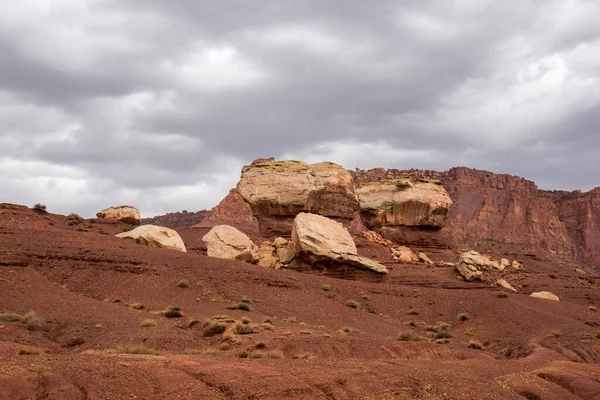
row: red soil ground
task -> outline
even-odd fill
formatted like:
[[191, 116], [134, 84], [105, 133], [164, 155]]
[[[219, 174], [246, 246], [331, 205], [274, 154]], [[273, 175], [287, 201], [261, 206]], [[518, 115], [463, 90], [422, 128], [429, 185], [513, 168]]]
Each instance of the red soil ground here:
[[[520, 290], [498, 298], [499, 289], [485, 283], [460, 282], [452, 267], [394, 264], [387, 248], [356, 237], [360, 253], [384, 263], [391, 271], [382, 283], [340, 279], [329, 276], [263, 268], [258, 266], [205, 257], [201, 240], [203, 230], [178, 228], [189, 250], [188, 254], [147, 247], [114, 237], [121, 225], [92, 220], [70, 226], [67, 217], [33, 211], [23, 206], [0, 204], [0, 399], [477, 399], [600, 399], [600, 315], [593, 307], [600, 307], [599, 274], [593, 271], [577, 272], [573, 266], [533, 256], [521, 256], [525, 270], [497, 273]], [[430, 338], [426, 328], [442, 321], [450, 324], [451, 338], [441, 344]], [[205, 320], [220, 316], [228, 332], [203, 337]], [[424, 249], [434, 261], [456, 261], [456, 250]], [[234, 336], [229, 330], [249, 318], [254, 333]], [[560, 302], [530, 298], [530, 292], [548, 290], [560, 296]], [[33, 310], [46, 322], [11, 320], [7, 313], [24, 315]], [[167, 318], [160, 313], [172, 306], [181, 308], [182, 318]], [[424, 338], [419, 341], [398, 341], [400, 332], [411, 332]], [[250, 311], [229, 308], [246, 297], [252, 300]], [[123, 354], [128, 345], [159, 354]], [[142, 320], [155, 320], [157, 327], [140, 327]], [[469, 341], [479, 341], [483, 349], [469, 348]], [[176, 286], [183, 278], [190, 283], [185, 289]], [[346, 306], [348, 299], [358, 303], [357, 309]], [[463, 312], [469, 314], [465, 322], [456, 318]]]

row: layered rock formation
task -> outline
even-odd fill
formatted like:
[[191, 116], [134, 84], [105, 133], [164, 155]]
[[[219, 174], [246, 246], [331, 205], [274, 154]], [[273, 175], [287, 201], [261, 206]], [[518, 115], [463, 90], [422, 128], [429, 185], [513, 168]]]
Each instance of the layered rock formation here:
[[364, 182], [356, 189], [359, 200], [363, 221], [369, 227], [413, 226], [439, 228], [444, 226], [452, 202], [448, 194], [439, 181], [427, 179], [399, 178], [401, 179], [369, 182]]
[[445, 238], [456, 246], [481, 247], [485, 244], [491, 246], [504, 246], [520, 252], [539, 252], [552, 254], [583, 263], [600, 263], [600, 187], [586, 193], [576, 192], [552, 192], [539, 190], [533, 182], [515, 176], [494, 174], [489, 172], [460, 167], [444, 172], [417, 170], [373, 169], [368, 171], [357, 169], [355, 175], [356, 184], [396, 179], [407, 176], [420, 179], [435, 179], [441, 181], [453, 202], [446, 224], [434, 238]]
[[241, 178], [236, 188], [216, 207], [212, 210], [198, 227], [208, 227], [212, 224], [226, 224], [238, 227], [243, 230], [257, 232], [267, 235], [290, 235], [293, 220], [298, 213], [307, 212], [319, 214], [336, 220], [343, 223], [354, 231], [358, 232], [364, 229], [359, 214], [359, 203], [355, 190], [352, 172], [334, 163], [325, 162], [310, 165], [300, 161], [276, 161], [272, 159], [260, 159], [243, 168]]

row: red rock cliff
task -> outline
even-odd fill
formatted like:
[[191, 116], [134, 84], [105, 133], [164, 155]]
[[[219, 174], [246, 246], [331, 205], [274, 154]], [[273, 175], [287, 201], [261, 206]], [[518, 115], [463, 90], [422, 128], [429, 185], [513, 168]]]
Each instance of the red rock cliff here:
[[600, 187], [587, 192], [542, 191], [532, 182], [516, 176], [498, 174], [462, 167], [457, 167], [444, 172], [411, 169], [407, 170], [386, 169], [356, 170], [355, 179], [357, 183], [399, 178], [403, 176], [410, 176], [416, 178], [431, 178], [440, 180], [450, 195], [453, 203], [447, 222], [441, 233], [447, 235], [458, 245], [472, 246], [477, 243], [486, 242], [510, 245], [518, 251], [544, 252], [557, 255], [567, 259], [585, 263], [600, 262]]

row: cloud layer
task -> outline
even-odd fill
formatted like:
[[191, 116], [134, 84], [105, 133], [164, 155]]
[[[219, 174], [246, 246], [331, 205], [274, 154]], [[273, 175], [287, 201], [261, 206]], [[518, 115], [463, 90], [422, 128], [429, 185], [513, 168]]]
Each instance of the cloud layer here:
[[330, 160], [348, 167], [424, 168], [442, 170], [461, 165], [524, 176], [549, 189], [589, 189], [600, 184], [600, 3], [586, 0], [499, 2], [490, 0], [377, 2], [309, 0], [283, 3], [277, 0], [216, 2], [139, 0], [125, 2], [114, 0], [23, 0], [0, 12], [0, 179], [0, 201], [28, 204], [45, 201], [50, 211], [90, 216], [105, 206], [128, 203], [138, 206], [144, 215], [213, 207], [238, 180], [241, 166], [258, 157], [296, 158], [311, 161]]

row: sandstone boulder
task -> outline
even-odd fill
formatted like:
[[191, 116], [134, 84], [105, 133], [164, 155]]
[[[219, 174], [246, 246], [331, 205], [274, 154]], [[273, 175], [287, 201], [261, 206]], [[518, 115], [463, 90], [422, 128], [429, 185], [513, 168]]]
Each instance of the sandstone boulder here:
[[502, 268], [502, 270], [511, 265], [509, 260], [505, 258], [502, 258], [500, 261], [500, 265]]
[[281, 216], [294, 217], [301, 212], [309, 212], [325, 216], [353, 220], [358, 216], [359, 205], [354, 186], [353, 176], [351, 172], [334, 163], [324, 162], [310, 165], [300, 161], [285, 161], [265, 160], [243, 168], [241, 178], [238, 184], [238, 191], [243, 198], [250, 206], [254, 216], [260, 218], [274, 216]]
[[147, 245], [153, 247], [163, 248], [186, 252], [186, 248], [183, 241], [179, 235], [175, 230], [169, 228], [153, 225], [142, 225], [130, 231], [118, 234], [115, 236], [122, 238], [126, 238], [134, 240], [138, 243]]
[[281, 237], [277, 237], [273, 242], [273, 246], [276, 248], [280, 248], [285, 247], [288, 245], [289, 241], [286, 239]]
[[303, 255], [311, 262], [314, 263], [324, 260], [334, 261], [345, 264], [379, 273], [387, 273], [387, 269], [381, 264], [366, 258], [358, 256], [356, 247], [348, 230], [341, 224], [328, 218], [319, 215], [306, 213], [300, 213], [295, 218], [292, 231], [292, 243], [296, 253]]
[[551, 300], [555, 301], [559, 301], [559, 297], [554, 294], [550, 292], [544, 291], [540, 291], [542, 292], [535, 292], [530, 295], [530, 297], [534, 297], [535, 298]]
[[434, 265], [434, 263], [424, 252], [420, 252], [418, 256], [419, 261], [426, 264], [430, 265]]
[[259, 260], [258, 247], [252, 242], [250, 238], [236, 228], [225, 225], [220, 225], [212, 228], [201, 240], [207, 245], [207, 256], [235, 260], [246, 262], [254, 263]]
[[283, 247], [277, 248], [276, 252], [280, 263], [281, 264], [285, 265], [290, 263], [296, 256], [295, 252], [291, 246], [285, 246], [287, 247]]
[[456, 266], [457, 271], [463, 276], [466, 281], [471, 281], [477, 279], [481, 279], [483, 274], [482, 270], [488, 270], [494, 266], [494, 262], [488, 258], [479, 254], [478, 252], [472, 251], [461, 253]]
[[509, 290], [513, 292], [517, 292], [517, 290], [505, 280], [503, 279], [499, 279], [497, 282], [498, 286], [499, 286], [505, 289]]
[[408, 226], [442, 228], [445, 224], [452, 200], [439, 181], [424, 179], [402, 178], [401, 179], [362, 183], [356, 190], [360, 202], [361, 214], [365, 223], [369, 227]]
[[261, 266], [271, 268], [275, 268], [279, 265], [279, 260], [275, 254], [275, 247], [271, 246], [272, 245], [268, 242], [261, 244], [258, 250], [258, 258], [259, 256], [258, 265]]
[[131, 206], [125, 205], [120, 206], [107, 208], [97, 213], [96, 216], [103, 219], [119, 221], [127, 224], [134, 225], [140, 225], [141, 221], [140, 211], [136, 208]]
[[523, 268], [523, 264], [520, 262], [516, 260], [513, 260], [512, 265], [513, 268], [516, 269], [521, 269]]
[[410, 248], [409, 248], [405, 246], [399, 246], [395, 248], [394, 247], [393, 258], [394, 260], [399, 262], [402, 263], [412, 263], [414, 255]]

